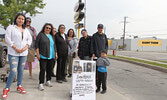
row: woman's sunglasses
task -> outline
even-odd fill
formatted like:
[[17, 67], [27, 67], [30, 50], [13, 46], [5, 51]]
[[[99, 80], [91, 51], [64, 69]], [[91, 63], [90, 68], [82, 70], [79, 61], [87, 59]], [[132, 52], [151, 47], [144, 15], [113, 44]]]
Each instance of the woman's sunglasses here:
[[28, 22], [31, 23], [31, 21], [27, 21], [28, 24]]
[[49, 27], [44, 27], [47, 29], [51, 30], [51, 28]]

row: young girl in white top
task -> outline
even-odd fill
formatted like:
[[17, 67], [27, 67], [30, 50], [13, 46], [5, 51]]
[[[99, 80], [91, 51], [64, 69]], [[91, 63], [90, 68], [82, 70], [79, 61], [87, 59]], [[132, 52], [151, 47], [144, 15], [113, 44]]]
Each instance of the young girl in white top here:
[[25, 28], [26, 26], [26, 18], [23, 14], [19, 13], [16, 17], [14, 21], [14, 25], [11, 25], [7, 27], [5, 36], [5, 40], [8, 45], [8, 56], [10, 67], [10, 72], [9, 76], [7, 80], [6, 86], [3, 90], [3, 95], [1, 97], [2, 99], [6, 99], [10, 90], [10, 88], [15, 77], [15, 76], [17, 72], [17, 91], [18, 91], [22, 94], [26, 94], [26, 91], [23, 89], [22, 84], [23, 71], [27, 57], [28, 52], [28, 48], [31, 44], [32, 40], [31, 36], [27, 28]]

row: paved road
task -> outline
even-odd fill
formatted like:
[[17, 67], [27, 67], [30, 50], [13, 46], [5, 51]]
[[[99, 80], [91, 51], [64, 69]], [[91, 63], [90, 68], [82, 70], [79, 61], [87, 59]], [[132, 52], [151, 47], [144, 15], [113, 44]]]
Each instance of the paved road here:
[[[98, 98], [96, 100], [147, 100], [166, 100], [167, 96], [167, 73], [164, 73], [150, 69], [132, 64], [124, 62], [117, 61], [115, 60], [111, 60], [111, 66], [108, 67], [108, 85], [107, 83], [108, 88], [107, 93], [104, 95], [97, 93], [96, 97]], [[13, 84], [11, 88], [11, 92], [9, 94], [8, 100], [24, 100], [31, 100], [29, 99], [38, 100], [70, 100], [69, 95], [71, 78], [70, 80], [69, 78], [67, 83], [59, 84], [55, 82], [55, 78], [52, 80], [53, 86], [52, 88], [45, 87], [45, 91], [42, 92], [37, 89], [38, 83], [38, 75], [39, 69], [38, 67], [34, 69], [33, 70], [33, 79], [29, 79], [28, 76], [28, 70], [24, 70], [24, 75], [23, 84], [25, 89], [28, 93], [26, 95], [22, 95], [18, 93], [15, 92], [16, 87], [16, 83]], [[3, 87], [5, 87], [5, 83], [0, 82], [0, 94], [1, 96]]]
[[[143, 52], [129, 51], [118, 51], [117, 50], [116, 55], [121, 55], [125, 56], [134, 57], [145, 59], [151, 60], [166, 61], [167, 61], [167, 53], [163, 52]], [[110, 49], [109, 54], [112, 54], [112, 52]]]
[[[28, 70], [24, 70], [24, 75], [23, 82], [24, 88], [27, 92], [27, 94], [26, 95], [22, 95], [16, 92], [16, 83], [13, 83], [12, 87], [11, 88], [11, 92], [9, 92], [9, 95], [7, 100], [71, 100], [69, 96], [71, 83], [71, 79], [68, 78], [68, 82], [62, 84], [58, 84], [58, 83], [54, 81], [57, 79], [53, 78], [52, 77], [52, 81], [53, 87], [51, 88], [47, 87], [46, 86], [44, 91], [39, 91], [37, 87], [38, 85], [38, 81], [39, 67], [35, 67], [37, 68], [33, 69], [33, 79], [29, 79], [28, 74]], [[95, 100], [110, 100], [112, 98], [114, 100], [131, 100], [127, 97], [123, 95], [117, 91], [111, 88], [113, 87], [108, 86], [108, 90], [107, 93], [103, 95], [104, 94], [97, 93], [96, 96], [97, 99]], [[0, 82], [0, 95], [2, 95], [2, 90], [5, 86], [5, 82], [4, 84], [1, 80]], [[9, 66], [8, 64], [7, 66]]]
[[117, 61], [115, 60], [111, 60], [111, 65], [108, 69], [108, 86], [113, 88], [113, 89], [117, 91], [123, 95], [130, 98], [132, 100], [167, 100], [167, 73], [164, 73], [150, 69], [132, 64], [124, 62]]

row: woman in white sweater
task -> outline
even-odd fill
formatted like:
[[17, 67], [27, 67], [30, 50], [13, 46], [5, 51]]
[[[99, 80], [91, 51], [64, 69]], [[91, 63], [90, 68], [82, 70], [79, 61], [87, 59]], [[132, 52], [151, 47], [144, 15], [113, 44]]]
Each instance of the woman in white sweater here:
[[18, 91], [22, 94], [26, 94], [26, 92], [23, 88], [22, 85], [23, 71], [27, 57], [28, 52], [28, 48], [31, 44], [32, 43], [32, 39], [30, 34], [27, 28], [26, 27], [26, 18], [23, 14], [19, 13], [15, 18], [14, 23], [14, 25], [11, 25], [7, 27], [5, 36], [5, 40], [8, 45], [8, 56], [10, 67], [10, 73], [7, 80], [6, 86], [3, 90], [3, 95], [1, 97], [2, 99], [6, 99], [10, 90], [10, 88], [15, 77], [15, 76], [17, 72], [17, 91]]
[[73, 29], [69, 29], [67, 34], [68, 38], [68, 56], [66, 66], [65, 73], [67, 74], [68, 72], [69, 76], [68, 74], [69, 79], [72, 75], [72, 71], [73, 59], [74, 58], [76, 57], [77, 45], [77, 38], [75, 36], [74, 30]]

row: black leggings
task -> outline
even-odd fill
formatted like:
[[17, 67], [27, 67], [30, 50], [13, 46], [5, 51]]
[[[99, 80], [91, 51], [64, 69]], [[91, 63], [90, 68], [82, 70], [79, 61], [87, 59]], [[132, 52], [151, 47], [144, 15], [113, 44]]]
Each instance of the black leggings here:
[[68, 55], [60, 55], [62, 56], [58, 56], [57, 63], [57, 69], [56, 76], [56, 80], [61, 80], [65, 79], [65, 75], [66, 77], [65, 72], [65, 66], [67, 58]]
[[50, 81], [51, 79], [52, 71], [54, 64], [55, 59], [47, 60], [49, 59], [40, 59], [40, 67], [39, 80], [39, 84], [43, 84], [45, 79], [45, 70], [46, 72], [46, 81]]

